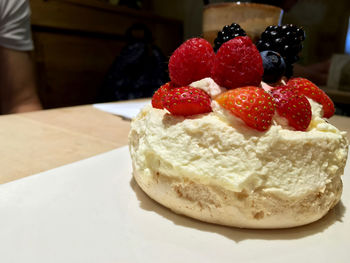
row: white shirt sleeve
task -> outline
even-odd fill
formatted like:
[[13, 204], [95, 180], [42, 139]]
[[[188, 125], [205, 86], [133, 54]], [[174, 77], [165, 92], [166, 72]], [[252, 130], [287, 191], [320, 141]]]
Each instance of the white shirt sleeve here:
[[31, 34], [30, 19], [30, 15], [29, 0], [0, 0], [0, 45], [7, 48], [22, 51], [26, 51], [33, 50], [33, 44]]

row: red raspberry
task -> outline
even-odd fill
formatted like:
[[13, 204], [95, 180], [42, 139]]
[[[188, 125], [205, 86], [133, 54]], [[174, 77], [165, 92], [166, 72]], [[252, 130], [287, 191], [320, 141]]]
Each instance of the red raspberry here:
[[216, 55], [212, 71], [212, 77], [216, 83], [223, 87], [231, 89], [239, 87], [250, 86], [259, 86], [262, 79], [263, 71], [264, 73], [262, 59], [259, 52], [256, 47], [252, 42], [249, 37], [237, 37], [224, 43], [219, 49]]
[[169, 66], [169, 73], [171, 81], [175, 84], [179, 86], [185, 86], [195, 81], [202, 79], [206, 77], [210, 77], [210, 74], [215, 54], [212, 47], [209, 42], [204, 39], [200, 38], [193, 38], [188, 40], [178, 47], [174, 52], [170, 58], [168, 68]]
[[172, 89], [168, 93], [164, 98], [163, 104], [165, 109], [166, 109], [173, 115], [186, 116], [207, 113], [212, 111], [211, 106], [211, 100], [209, 95], [204, 91], [200, 89], [187, 86], [188, 87], [183, 87]]
[[323, 113], [324, 111], [323, 117], [328, 118], [329, 118], [334, 115], [335, 110], [334, 105], [332, 101], [327, 95], [324, 91], [317, 87], [315, 84], [308, 80], [304, 78], [293, 78], [288, 81], [287, 86], [294, 88], [298, 91], [299, 94], [302, 94], [320, 104], [323, 106]]
[[274, 98], [277, 113], [288, 120], [288, 124], [292, 127], [299, 131], [305, 131], [309, 125], [311, 120], [312, 113], [310, 104], [306, 97], [302, 94], [298, 94], [294, 89], [287, 86], [280, 87], [276, 87], [272, 89], [271, 93]]
[[266, 131], [271, 125], [272, 118], [275, 112], [272, 98], [267, 92], [260, 88], [251, 86], [247, 86], [249, 87], [244, 87], [230, 90], [226, 92], [219, 95], [216, 100], [222, 107], [232, 112], [235, 116], [240, 118], [250, 127], [255, 129], [259, 131]]
[[161, 109], [165, 108], [163, 106], [163, 100], [165, 96], [170, 90], [172, 88], [172, 84], [169, 82], [160, 87], [154, 94], [152, 98], [152, 104], [153, 108]]

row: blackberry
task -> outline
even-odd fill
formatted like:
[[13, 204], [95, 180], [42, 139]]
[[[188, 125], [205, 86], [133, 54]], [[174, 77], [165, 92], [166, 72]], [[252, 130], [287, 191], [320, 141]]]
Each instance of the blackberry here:
[[246, 36], [246, 33], [238, 24], [234, 23], [230, 24], [232, 25], [225, 25], [222, 30], [223, 31], [219, 31], [217, 36], [215, 40], [214, 41], [214, 51], [217, 52], [217, 51], [223, 43], [224, 43], [236, 37], [241, 36]]
[[280, 26], [271, 26], [267, 27], [256, 44], [259, 51], [260, 52], [267, 50], [278, 52], [283, 58], [286, 64], [286, 76], [291, 77], [293, 73], [293, 66], [292, 64], [299, 60], [298, 54], [303, 49], [302, 43], [305, 39], [305, 33], [303, 29], [291, 24]]

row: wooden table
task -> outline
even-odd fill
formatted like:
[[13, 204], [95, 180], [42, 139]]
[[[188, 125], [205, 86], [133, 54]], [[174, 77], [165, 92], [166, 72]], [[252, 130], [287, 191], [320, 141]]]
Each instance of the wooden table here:
[[[122, 146], [127, 145], [127, 137], [130, 127], [130, 122], [119, 117], [103, 112], [89, 105], [75, 107], [55, 109], [29, 113], [8, 115], [0, 116], [0, 165], [1, 169], [0, 178], [0, 183], [8, 182], [57, 167], [66, 164], [99, 154]], [[329, 120], [332, 124], [336, 125], [339, 129], [347, 131], [349, 140], [350, 140], [350, 118], [339, 116], [334, 116]]]
[[0, 165], [1, 169], [0, 178], [0, 183], [4, 183], [47, 170], [117, 148], [121, 146], [127, 145], [127, 137], [130, 127], [130, 121], [123, 120], [122, 118], [98, 110], [89, 105], [75, 107], [55, 109], [29, 113], [8, 115], [0, 116]]

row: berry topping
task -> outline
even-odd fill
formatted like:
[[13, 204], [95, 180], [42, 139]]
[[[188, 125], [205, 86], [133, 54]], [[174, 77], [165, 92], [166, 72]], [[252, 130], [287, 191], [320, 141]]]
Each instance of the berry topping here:
[[211, 106], [211, 100], [209, 95], [204, 91], [200, 89], [187, 86], [188, 87], [183, 87], [171, 89], [165, 96], [163, 101], [163, 105], [172, 115], [185, 116], [200, 114], [207, 113], [212, 111]]
[[217, 52], [217, 51], [221, 46], [223, 43], [227, 42], [227, 41], [239, 36], [246, 36], [246, 33], [238, 24], [234, 23], [230, 24], [232, 25], [225, 25], [222, 30], [223, 31], [219, 31], [217, 37], [214, 41], [214, 51]]
[[259, 131], [266, 131], [271, 125], [272, 118], [275, 112], [272, 97], [266, 92], [262, 89], [257, 87], [249, 86], [230, 90], [221, 94], [215, 100], [224, 108], [228, 110], [232, 113], [237, 117], [241, 118], [246, 124], [246, 125]]
[[334, 105], [332, 101], [327, 95], [324, 91], [317, 87], [315, 84], [308, 80], [304, 78], [293, 78], [288, 81], [287, 86], [297, 89], [299, 94], [302, 94], [320, 104], [323, 106], [323, 117], [328, 118], [329, 118], [334, 115], [335, 110]]
[[302, 41], [305, 40], [305, 34], [304, 30], [296, 26], [291, 24], [280, 26], [271, 26], [267, 27], [263, 33], [261, 34], [261, 38], [256, 44], [259, 51], [271, 50], [279, 53], [283, 57], [285, 61], [287, 66], [286, 71], [286, 76], [289, 77], [293, 75], [293, 69], [292, 64], [299, 60], [298, 54], [302, 49]]
[[248, 86], [258, 86], [262, 80], [263, 70], [262, 58], [252, 41], [247, 37], [237, 37], [230, 40], [223, 44], [217, 52], [212, 70], [212, 77], [217, 84], [223, 87], [231, 89], [234, 88]]
[[165, 95], [169, 92], [172, 87], [172, 84], [169, 82], [160, 87], [154, 94], [151, 101], [153, 108], [161, 109], [165, 108], [163, 106], [163, 102]]
[[284, 74], [286, 69], [286, 65], [283, 58], [276, 52], [267, 50], [268, 51], [262, 51], [260, 54], [262, 58], [264, 70], [263, 81], [269, 83], [274, 83], [280, 80], [281, 78]]
[[169, 73], [171, 81], [178, 86], [184, 86], [188, 85], [193, 82], [210, 76], [210, 74], [215, 54], [212, 47], [209, 42], [204, 39], [200, 38], [193, 38], [188, 40], [178, 47], [174, 52], [170, 58], [168, 68], [169, 66]]
[[287, 86], [280, 87], [275, 87], [271, 92], [272, 96], [274, 97], [276, 110], [278, 114], [287, 119], [289, 125], [299, 131], [305, 131], [309, 125], [311, 120], [312, 113], [310, 104], [306, 97], [301, 94], [299, 95], [294, 89]]

